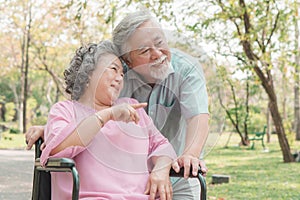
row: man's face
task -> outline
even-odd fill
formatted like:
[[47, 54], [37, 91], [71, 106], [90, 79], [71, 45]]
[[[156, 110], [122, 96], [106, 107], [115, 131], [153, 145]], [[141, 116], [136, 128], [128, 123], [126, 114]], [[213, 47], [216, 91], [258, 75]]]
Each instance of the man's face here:
[[147, 21], [140, 26], [131, 36], [127, 44], [129, 45], [130, 51], [129, 55], [130, 59], [127, 63], [132, 69], [144, 77], [144, 79], [150, 83], [154, 83], [158, 80], [162, 80], [167, 77], [170, 69], [169, 64], [171, 56], [167, 43], [166, 39], [162, 30], [156, 22], [151, 21]]

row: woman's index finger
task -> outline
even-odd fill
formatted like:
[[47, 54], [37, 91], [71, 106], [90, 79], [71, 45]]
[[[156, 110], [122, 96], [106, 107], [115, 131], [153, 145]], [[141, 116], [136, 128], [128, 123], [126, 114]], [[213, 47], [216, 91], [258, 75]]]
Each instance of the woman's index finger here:
[[147, 106], [147, 103], [145, 102], [143, 103], [131, 104], [131, 106], [135, 109], [143, 108]]

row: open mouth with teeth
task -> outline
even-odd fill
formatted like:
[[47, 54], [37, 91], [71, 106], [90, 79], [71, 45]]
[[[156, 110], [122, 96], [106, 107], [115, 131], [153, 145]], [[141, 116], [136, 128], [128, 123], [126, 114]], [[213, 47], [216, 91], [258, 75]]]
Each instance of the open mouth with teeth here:
[[150, 67], [158, 67], [162, 64], [164, 63], [167, 58], [167, 57], [168, 56], [164, 55], [162, 56], [154, 62], [150, 64]]

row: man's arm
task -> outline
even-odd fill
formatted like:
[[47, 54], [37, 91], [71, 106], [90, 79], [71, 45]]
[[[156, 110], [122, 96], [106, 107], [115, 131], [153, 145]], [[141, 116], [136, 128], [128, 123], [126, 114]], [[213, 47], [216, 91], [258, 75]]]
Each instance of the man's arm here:
[[208, 126], [209, 114], [200, 114], [193, 117], [188, 120], [187, 127], [186, 142], [183, 154], [177, 159], [177, 163], [173, 164], [173, 167], [176, 172], [180, 167], [184, 167], [184, 177], [188, 179], [189, 175], [191, 165], [192, 165], [193, 171], [193, 175], [196, 176], [198, 172], [198, 168], [200, 164], [203, 173], [205, 174], [207, 170], [205, 166], [205, 163], [200, 161], [199, 158], [202, 151], [204, 147], [208, 134]]

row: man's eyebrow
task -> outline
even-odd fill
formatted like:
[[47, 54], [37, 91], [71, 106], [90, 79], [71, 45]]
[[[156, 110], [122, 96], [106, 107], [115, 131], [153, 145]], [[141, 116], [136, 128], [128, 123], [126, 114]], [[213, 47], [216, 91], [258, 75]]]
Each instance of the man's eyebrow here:
[[154, 39], [154, 41], [161, 40], [162, 38], [162, 36], [160, 35], [156, 35]]
[[144, 45], [139, 46], [136, 50], [140, 51], [141, 50], [146, 49], [144, 48], [148, 48], [148, 45], [142, 44]]

